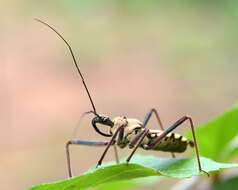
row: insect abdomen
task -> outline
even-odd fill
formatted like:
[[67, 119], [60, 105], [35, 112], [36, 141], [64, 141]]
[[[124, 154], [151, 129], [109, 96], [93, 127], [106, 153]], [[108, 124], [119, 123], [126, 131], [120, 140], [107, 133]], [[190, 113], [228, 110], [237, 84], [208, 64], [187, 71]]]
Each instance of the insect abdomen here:
[[[193, 146], [193, 142], [189, 140], [181, 135], [172, 133], [170, 133], [164, 137], [157, 145], [153, 150], [159, 151], [170, 152], [176, 152], [180, 153], [185, 151], [187, 149], [187, 145]], [[149, 144], [154, 141], [159, 134], [157, 133], [153, 133], [155, 134], [150, 134], [146, 137], [149, 139]]]

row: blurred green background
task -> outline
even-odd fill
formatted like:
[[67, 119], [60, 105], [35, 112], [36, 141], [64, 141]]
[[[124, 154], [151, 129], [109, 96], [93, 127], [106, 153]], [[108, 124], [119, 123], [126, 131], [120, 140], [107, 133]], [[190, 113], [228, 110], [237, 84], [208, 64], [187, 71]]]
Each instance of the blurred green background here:
[[[80, 61], [80, 66], [96, 105], [98, 112], [107, 114], [112, 117], [120, 115], [130, 117], [135, 117], [142, 120], [147, 111], [153, 107], [158, 109], [166, 127], [185, 114], [192, 116], [196, 125], [203, 123], [225, 110], [237, 101], [238, 91], [237, 85], [238, 75], [238, 2], [234, 0], [206, 1], [201, 0], [165, 1], [157, 1], [125, 0], [117, 1], [101, 0], [41, 1], [13, 0], [1, 2], [0, 13], [1, 28], [0, 32], [1, 88], [1, 106], [0, 110], [1, 132], [0, 146], [1, 150], [0, 165], [0, 177], [2, 189], [21, 190], [28, 188], [32, 185], [67, 178], [65, 151], [65, 144], [68, 139], [72, 138], [72, 134], [81, 114], [91, 109], [91, 106], [82, 84], [78, 77], [69, 53], [62, 41], [49, 29], [35, 21], [34, 18], [42, 19], [58, 29], [70, 43]], [[96, 162], [104, 149], [99, 148], [72, 147], [73, 164], [75, 175], [80, 174]], [[86, 118], [79, 129], [78, 137], [90, 139], [104, 139], [95, 133], [90, 124], [90, 118]], [[173, 180], [168, 180], [161, 183], [168, 189]], [[122, 150], [119, 155], [124, 156], [128, 154], [128, 150]], [[106, 160], [114, 159], [111, 151]], [[163, 155], [154, 151], [146, 154]], [[153, 120], [150, 128], [157, 128]], [[179, 132], [185, 130], [181, 128]]]

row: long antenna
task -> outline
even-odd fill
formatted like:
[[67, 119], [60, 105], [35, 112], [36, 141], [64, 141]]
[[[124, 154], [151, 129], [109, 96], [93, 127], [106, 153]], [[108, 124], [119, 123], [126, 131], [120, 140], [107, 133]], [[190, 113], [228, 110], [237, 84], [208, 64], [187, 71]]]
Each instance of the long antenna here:
[[74, 54], [70, 45], [69, 44], [64, 38], [58, 31], [48, 24], [44, 22], [39, 19], [35, 18], [35, 20], [45, 25], [51, 29], [64, 41], [68, 48], [70, 52], [73, 59], [74, 63], [81, 78], [84, 86], [85, 88], [91, 103], [95, 114], [97, 115], [96, 109], [90, 94], [86, 84], [84, 80], [84, 78], [80, 70], [76, 60]]

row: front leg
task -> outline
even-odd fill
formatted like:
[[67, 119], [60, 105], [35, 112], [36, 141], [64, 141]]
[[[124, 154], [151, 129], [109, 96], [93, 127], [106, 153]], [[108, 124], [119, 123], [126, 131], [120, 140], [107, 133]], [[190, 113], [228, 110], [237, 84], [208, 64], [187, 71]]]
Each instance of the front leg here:
[[71, 164], [70, 155], [69, 146], [73, 144], [75, 145], [79, 145], [94, 146], [105, 146], [109, 144], [109, 141], [102, 141], [90, 140], [76, 139], [73, 139], [69, 140], [66, 144], [66, 152], [67, 164], [69, 176], [71, 179], [72, 175], [72, 171]]
[[126, 127], [127, 123], [124, 123], [120, 126], [119, 126], [115, 133], [113, 135], [107, 146], [104, 151], [101, 157], [98, 162], [97, 166], [96, 167], [100, 166], [109, 148], [114, 142], [115, 144], [115, 140], [119, 132], [121, 131]]

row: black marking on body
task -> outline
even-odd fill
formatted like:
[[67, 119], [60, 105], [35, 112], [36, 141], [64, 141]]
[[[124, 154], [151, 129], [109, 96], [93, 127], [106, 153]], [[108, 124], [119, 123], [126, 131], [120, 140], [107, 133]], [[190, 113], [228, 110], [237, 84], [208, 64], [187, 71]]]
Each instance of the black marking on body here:
[[[188, 144], [191, 145], [192, 145], [192, 141], [191, 141], [187, 139], [181, 135], [173, 133], [170, 133], [164, 137], [157, 145], [153, 150], [159, 151], [172, 152], [184, 152], [186, 149]], [[149, 141], [147, 145], [142, 145], [142, 148], [146, 149], [148, 146], [148, 144], [153, 144], [153, 143], [160, 134], [161, 133], [153, 133], [148, 135], [147, 137]]]
[[[173, 133], [168, 133], [157, 145], [157, 146], [150, 150], [169, 152], [173, 152], [177, 153], [184, 152], [187, 148], [187, 147], [189, 144], [192, 148], [194, 145], [194, 143], [183, 136], [179, 134]], [[117, 144], [120, 148], [124, 148], [128, 146], [130, 143], [132, 139], [133, 139], [143, 131], [144, 129], [140, 127], [137, 127], [135, 128], [126, 134], [124, 133], [123, 135], [124, 137], [122, 141], [118, 144]], [[157, 130], [153, 132], [148, 134], [142, 142], [143, 143], [139, 146], [142, 148], [146, 150], [148, 150], [148, 145], [153, 144], [154, 142], [157, 138], [163, 131]], [[132, 148], [134, 147], [130, 147], [128, 148]], [[130, 139], [129, 137], [130, 135]]]

